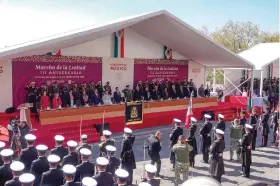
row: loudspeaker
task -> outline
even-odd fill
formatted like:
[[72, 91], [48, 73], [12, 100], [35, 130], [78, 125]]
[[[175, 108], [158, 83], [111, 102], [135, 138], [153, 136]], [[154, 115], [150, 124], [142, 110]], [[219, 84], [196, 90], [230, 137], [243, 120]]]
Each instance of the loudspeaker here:
[[203, 110], [202, 115], [204, 121], [204, 115], [207, 114], [211, 116], [211, 119], [209, 120], [215, 120], [215, 116], [213, 111], [211, 110], [209, 111], [204, 111]]
[[[92, 126], [96, 129], [97, 133], [99, 133], [102, 137], [103, 133], [102, 135], [103, 130], [102, 132], [103, 125], [101, 124], [95, 124]], [[110, 130], [109, 123], [104, 123], [104, 130]]]
[[8, 114], [10, 114], [15, 112], [15, 108], [13, 107], [9, 107], [11, 108], [8, 108], [4, 111]]

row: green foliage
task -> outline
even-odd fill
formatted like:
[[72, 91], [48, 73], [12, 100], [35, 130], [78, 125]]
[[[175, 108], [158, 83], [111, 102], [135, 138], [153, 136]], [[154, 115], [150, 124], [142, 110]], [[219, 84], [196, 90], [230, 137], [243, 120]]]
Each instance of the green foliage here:
[[[216, 68], [216, 84], [224, 84], [224, 75], [223, 77], [224, 71], [219, 69], [218, 71]], [[210, 81], [212, 85], [213, 82], [214, 74], [214, 69], [206, 69], [206, 81]]]

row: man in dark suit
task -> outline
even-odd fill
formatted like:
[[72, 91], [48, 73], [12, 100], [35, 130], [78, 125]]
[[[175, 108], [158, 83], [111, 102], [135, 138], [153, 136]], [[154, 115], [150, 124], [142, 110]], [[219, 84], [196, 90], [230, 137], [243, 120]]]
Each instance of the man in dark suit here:
[[82, 163], [77, 166], [76, 167], [75, 181], [77, 182], [81, 182], [84, 177], [92, 177], [94, 174], [95, 168], [95, 164], [89, 162], [89, 158], [91, 155], [91, 150], [90, 150], [86, 148], [81, 148], [80, 151]]
[[211, 116], [207, 114], [204, 115], [205, 121], [205, 122], [201, 129], [200, 128], [201, 143], [200, 148], [201, 146], [201, 151], [203, 154], [203, 161], [204, 163], [208, 163], [209, 157], [209, 148], [211, 144], [211, 136], [212, 124], [210, 122]]
[[[183, 135], [183, 130], [180, 126], [181, 120], [175, 118], [173, 121], [174, 128], [173, 129], [170, 135], [169, 136], [170, 144], [170, 148], [171, 150], [173, 146], [177, 143], [179, 136]], [[173, 166], [172, 170], [174, 170], [175, 166], [175, 155], [173, 151], [171, 151], [170, 156], [170, 160], [172, 165], [173, 163]], [[175, 86], [174, 84], [173, 86]]]
[[121, 94], [118, 87], [117, 88], [116, 86], [115, 91], [113, 95], [115, 105], [116, 104], [120, 103], [122, 101]]
[[46, 152], [48, 149], [48, 147], [44, 145], [37, 145], [36, 148], [38, 152], [38, 159], [34, 160], [31, 165], [30, 173], [32, 173], [35, 177], [35, 179], [34, 186], [39, 186], [41, 181], [41, 177], [43, 173], [49, 170], [49, 165], [48, 161], [46, 157]]
[[151, 160], [151, 164], [154, 165], [156, 162], [157, 167], [156, 176], [159, 177], [159, 175], [161, 168], [161, 160], [160, 156], [161, 146], [160, 141], [161, 135], [162, 135], [160, 131], [157, 131], [155, 134], [150, 136], [147, 141], [148, 143], [148, 155], [149, 155]]
[[127, 182], [128, 185], [132, 185], [133, 177], [133, 169], [137, 168], [136, 167], [135, 159], [133, 149], [132, 150], [133, 143], [129, 137], [130, 137], [131, 133], [131, 129], [127, 128], [125, 128], [124, 134], [124, 138], [122, 142], [121, 148], [121, 152], [120, 156], [121, 160], [121, 167], [127, 171], [128, 171], [129, 175]]
[[68, 164], [65, 164], [67, 165], [64, 165], [62, 169], [64, 173], [65, 184], [62, 186], [79, 186], [82, 184], [79, 182], [74, 182], [75, 175], [76, 171], [76, 167], [72, 165]]
[[77, 166], [78, 164], [78, 155], [76, 151], [75, 151], [78, 145], [78, 143], [74, 141], [71, 140], [67, 142], [69, 154], [64, 157], [62, 161], [62, 167], [67, 164], [74, 165], [72, 166]]
[[28, 147], [22, 150], [20, 155], [19, 157], [19, 161], [23, 163], [25, 166], [24, 172], [29, 172], [31, 167], [32, 162], [36, 159], [37, 159], [38, 156], [36, 148], [34, 147], [34, 143], [36, 138], [37, 137], [31, 134], [27, 134], [25, 137], [26, 141], [27, 141], [27, 145]]
[[14, 153], [14, 151], [10, 149], [5, 149], [0, 152], [2, 153], [0, 153], [4, 162], [4, 163], [0, 168], [0, 185], [5, 185], [3, 184], [7, 183], [5, 182], [10, 180], [14, 178], [13, 177], [12, 171], [10, 167], [12, 159], [12, 157]]
[[152, 91], [151, 94], [151, 98], [154, 100], [160, 100], [161, 99], [161, 95], [158, 89], [158, 88], [157, 84]]
[[119, 168], [120, 164], [120, 160], [118, 158], [114, 157], [114, 154], [116, 150], [116, 147], [109, 145], [106, 146], [107, 154], [107, 158], [109, 161], [109, 163], [106, 168], [106, 171], [112, 174], [114, 174], [117, 169]]
[[53, 149], [52, 149], [50, 154], [54, 154], [60, 157], [60, 160], [61, 162], [64, 157], [65, 156], [69, 153], [68, 152], [67, 148], [63, 147], [63, 145], [64, 137], [60, 135], [56, 135], [54, 138], [56, 143], [56, 147]]
[[81, 162], [81, 157], [80, 150], [83, 148], [85, 148], [91, 151], [92, 150], [92, 146], [87, 143], [88, 136], [84, 134], [82, 135], [81, 136], [81, 143], [77, 149], [76, 150], [77, 154], [78, 152], [79, 162]]
[[95, 91], [93, 95], [92, 94], [93, 98], [92, 96], [92, 101], [94, 105], [97, 105], [101, 103], [101, 95], [99, 93], [98, 89], [95, 89]]
[[19, 181], [19, 177], [22, 173], [24, 169], [24, 164], [18, 161], [15, 161], [10, 165], [11, 171], [12, 169], [13, 179], [10, 180], [5, 183], [5, 186], [21, 186], [21, 182]]
[[63, 179], [64, 181], [63, 172], [62, 170], [57, 168], [60, 161], [60, 157], [56, 155], [52, 154], [54, 155], [49, 155], [47, 159], [49, 163], [50, 169], [49, 171], [43, 173], [41, 179], [41, 186], [59, 186], [63, 185]]
[[96, 181], [98, 186], [114, 186], [114, 182], [113, 175], [110, 173], [106, 172], [106, 167], [109, 163], [108, 159], [103, 157], [98, 157], [96, 161], [97, 164], [98, 174], [97, 174], [93, 177]]

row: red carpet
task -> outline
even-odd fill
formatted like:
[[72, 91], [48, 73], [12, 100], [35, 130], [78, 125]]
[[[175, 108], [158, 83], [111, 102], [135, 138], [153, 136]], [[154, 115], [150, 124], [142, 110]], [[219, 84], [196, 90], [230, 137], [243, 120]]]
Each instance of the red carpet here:
[[[51, 125], [41, 125], [36, 121], [34, 116], [31, 117], [33, 126], [31, 127], [38, 129], [31, 132], [37, 136], [36, 144], [45, 144], [50, 148], [54, 148], [54, 141], [53, 137], [57, 134], [61, 134], [66, 138], [65, 142], [71, 139], [72, 140], [79, 141], [80, 129], [80, 122], [75, 122], [63, 123]], [[176, 110], [178, 111], [165, 112], [146, 114], [144, 115], [143, 124], [128, 125], [132, 130], [138, 129], [149, 128], [159, 126], [165, 126], [170, 125], [174, 118], [178, 118], [184, 122], [186, 115], [186, 110]], [[201, 121], [203, 111], [208, 111], [213, 110], [216, 119], [219, 112], [225, 116], [225, 120], [232, 121], [234, 114], [235, 116], [238, 108], [239, 112], [241, 108], [246, 110], [246, 106], [235, 104], [230, 103], [218, 102], [218, 106], [213, 107], [197, 108], [193, 109], [194, 116]], [[82, 126], [82, 134], [87, 134], [90, 142], [96, 142], [100, 141], [100, 137], [95, 128], [94, 129], [94, 124], [99, 124], [103, 122], [99, 119], [100, 120], [87, 120], [83, 121]], [[124, 127], [124, 117], [117, 117], [113, 118], [105, 118], [105, 122], [109, 123], [111, 132], [122, 132]], [[0, 113], [0, 125], [2, 122], [2, 126], [6, 127], [11, 117], [14, 117], [20, 113], [15, 113], [11, 115]]]

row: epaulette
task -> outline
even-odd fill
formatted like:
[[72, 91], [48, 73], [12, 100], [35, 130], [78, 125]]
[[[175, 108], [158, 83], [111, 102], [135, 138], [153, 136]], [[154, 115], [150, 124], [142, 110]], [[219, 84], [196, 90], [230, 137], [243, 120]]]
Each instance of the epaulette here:
[[105, 143], [103, 142], [101, 143], [99, 143], [99, 147], [103, 147], [101, 146]]

